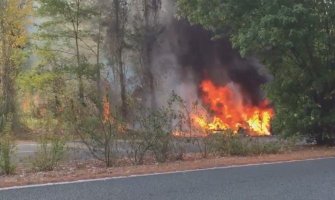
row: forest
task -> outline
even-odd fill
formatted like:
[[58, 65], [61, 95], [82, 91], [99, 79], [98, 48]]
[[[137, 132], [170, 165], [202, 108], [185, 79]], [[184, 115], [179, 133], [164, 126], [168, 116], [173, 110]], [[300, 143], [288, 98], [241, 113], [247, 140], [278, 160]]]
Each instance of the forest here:
[[[52, 170], [64, 159], [69, 142], [77, 141], [85, 146], [92, 157], [103, 162], [108, 167], [117, 165], [119, 159], [126, 157], [132, 165], [142, 165], [151, 156], [159, 163], [173, 159], [180, 160], [188, 151], [188, 145], [195, 146], [203, 158], [209, 155], [255, 155], [280, 152], [292, 147], [292, 141], [303, 141], [309, 144], [335, 145], [335, 1], [265, 0], [110, 0], [0, 0], [0, 172], [7, 174], [15, 173], [15, 149], [17, 140], [32, 140], [38, 142], [39, 148], [31, 162], [34, 170]], [[265, 138], [276, 138], [266, 142], [258, 142]]]

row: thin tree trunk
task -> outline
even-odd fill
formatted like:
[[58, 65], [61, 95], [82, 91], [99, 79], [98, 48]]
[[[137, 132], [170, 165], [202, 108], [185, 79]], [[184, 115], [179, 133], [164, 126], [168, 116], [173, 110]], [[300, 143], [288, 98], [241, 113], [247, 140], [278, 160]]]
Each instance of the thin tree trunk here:
[[[120, 71], [119, 74], [120, 81], [121, 97], [121, 110], [123, 118], [126, 119], [128, 114], [128, 108], [126, 94], [126, 87], [125, 78], [124, 67], [122, 61], [123, 60], [119, 60], [119, 63], [118, 63]], [[119, 55], [121, 57], [122, 57], [122, 53], [120, 50]]]
[[[154, 75], [152, 71], [152, 58], [151, 60], [153, 46], [156, 38], [156, 33], [152, 33], [156, 27], [157, 25], [156, 21], [158, 9], [158, 4], [160, 3], [156, 0], [153, 0], [149, 2], [148, 0], [143, 0], [144, 22], [144, 40], [143, 44], [142, 55], [144, 71], [144, 78], [150, 94], [150, 105], [153, 109], [157, 107], [156, 95], [155, 84], [155, 79]], [[153, 14], [154, 20], [153, 18], [154, 23], [150, 23], [150, 19], [151, 15], [149, 14]]]
[[96, 78], [97, 78], [96, 82], [98, 101], [98, 105], [100, 113], [100, 116], [103, 112], [103, 103], [102, 105], [103, 100], [102, 93], [103, 93], [102, 89], [101, 74], [100, 54], [101, 41], [102, 27], [101, 22], [101, 18], [102, 12], [100, 7], [99, 16], [99, 21], [98, 19], [99, 26], [98, 30], [97, 47], [96, 64]]
[[79, 39], [79, 16], [80, 4], [80, 0], [77, 0], [76, 2], [77, 10], [75, 20], [75, 22], [73, 22], [74, 33], [75, 39], [76, 50], [77, 68], [77, 73], [79, 84], [79, 98], [82, 104], [83, 103], [84, 105], [84, 89], [82, 73], [83, 73], [82, 64], [80, 58]]
[[117, 66], [119, 75], [120, 86], [121, 106], [121, 110], [122, 116], [125, 120], [127, 118], [128, 110], [126, 94], [127, 92], [126, 87], [126, 83], [125, 72], [122, 60], [123, 56], [123, 32], [122, 34], [123, 28], [121, 26], [123, 22], [120, 21], [120, 15], [124, 15], [121, 13], [120, 2], [121, 4], [120, 0], [114, 0], [115, 16], [115, 28], [116, 40], [115, 40], [117, 44], [116, 55]]

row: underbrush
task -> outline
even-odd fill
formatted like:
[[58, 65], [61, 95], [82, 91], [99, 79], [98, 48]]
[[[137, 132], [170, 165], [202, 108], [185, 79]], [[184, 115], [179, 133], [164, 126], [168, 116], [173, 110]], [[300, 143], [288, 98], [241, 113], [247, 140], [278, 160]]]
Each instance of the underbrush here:
[[[150, 134], [143, 138], [133, 135], [135, 138], [128, 138], [127, 142], [129, 146], [129, 150], [126, 157], [135, 165], [141, 165], [145, 163], [143, 158], [152, 156], [157, 162], [165, 162], [169, 157], [168, 161], [179, 160], [183, 160], [184, 155], [192, 156], [200, 155], [204, 158], [214, 156], [250, 156], [282, 153], [293, 150], [296, 145], [295, 141], [290, 139], [285, 140], [271, 137], [251, 137], [243, 135], [234, 134], [231, 132], [227, 132], [223, 134], [221, 133], [210, 135], [205, 138], [189, 138], [191, 139], [183, 138], [163, 137], [161, 138], [153, 137], [154, 135]], [[163, 161], [158, 159], [155, 153], [154, 144], [160, 145], [161, 147], [165, 147], [161, 154], [165, 156]], [[146, 134], [139, 134], [143, 136]]]
[[12, 131], [11, 127], [12, 125], [11, 119], [8, 119], [8, 121], [4, 123], [3, 131], [4, 132], [0, 133], [0, 173], [5, 174], [7, 175], [12, 174], [15, 172], [15, 166], [13, 162], [12, 161], [12, 157], [14, 153], [15, 148]]
[[9, 175], [9, 174], [13, 174], [15, 170], [15, 166], [13, 162], [12, 161], [12, 156], [14, 152], [15, 146], [13, 142], [11, 141], [13, 141], [12, 137], [8, 134], [4, 134], [4, 135], [0, 137], [0, 173], [3, 173]]
[[37, 152], [33, 161], [32, 160], [33, 169], [36, 171], [52, 171], [54, 168], [58, 166], [59, 162], [63, 159], [66, 152], [66, 144], [65, 139], [59, 136], [54, 136], [46, 137], [48, 136], [44, 136], [40, 139], [39, 144], [39, 148]]
[[256, 155], [271, 154], [275, 154], [283, 152], [283, 151], [291, 149], [292, 145], [290, 142], [276, 139], [271, 141], [267, 138], [255, 138], [244, 136], [245, 135], [234, 134], [228, 131], [227, 133], [223, 134], [215, 134], [211, 135], [204, 139], [209, 153], [220, 156], [247, 156]]

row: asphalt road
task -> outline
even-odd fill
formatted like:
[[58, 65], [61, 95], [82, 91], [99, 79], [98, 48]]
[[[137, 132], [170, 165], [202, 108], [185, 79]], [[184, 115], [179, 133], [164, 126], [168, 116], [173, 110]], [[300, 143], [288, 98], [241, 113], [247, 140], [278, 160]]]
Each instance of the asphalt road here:
[[[31, 160], [35, 155], [36, 157], [36, 153], [39, 149], [39, 144], [35, 142], [22, 142], [24, 143], [20, 143], [16, 144], [15, 154], [14, 159], [13, 161], [17, 163], [26, 164], [31, 164]], [[71, 142], [67, 143], [67, 149], [66, 153], [67, 153], [64, 159], [71, 160], [83, 160], [92, 158], [91, 154], [89, 152], [86, 147], [82, 144], [77, 142]]]
[[233, 168], [215, 169], [190, 172], [145, 176], [116, 179], [59, 185], [6, 190], [0, 190], [0, 200], [94, 200], [183, 200], [254, 200], [330, 200], [335, 200], [335, 159], [328, 159], [288, 163], [238, 167]]
[[[20, 142], [16, 144], [15, 159], [14, 161], [20, 163], [26, 163], [30, 164], [31, 158], [34, 157], [39, 148], [39, 144], [36, 142]], [[94, 159], [87, 148], [83, 143], [79, 142], [68, 142], [66, 146], [68, 147], [67, 152], [66, 156], [65, 156], [67, 160], [79, 160]], [[118, 147], [117, 151], [119, 155], [124, 156], [126, 156], [128, 151], [130, 150], [130, 146], [125, 141], [119, 140], [117, 145]], [[188, 143], [181, 143], [187, 152], [199, 152], [198, 146], [196, 144]]]

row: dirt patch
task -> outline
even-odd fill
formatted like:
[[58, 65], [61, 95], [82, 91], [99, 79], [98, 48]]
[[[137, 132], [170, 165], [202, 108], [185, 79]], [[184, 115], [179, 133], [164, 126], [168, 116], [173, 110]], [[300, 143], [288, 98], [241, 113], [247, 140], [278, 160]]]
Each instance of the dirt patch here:
[[254, 164], [268, 162], [272, 162], [296, 160], [300, 160], [316, 158], [331, 157], [335, 157], [335, 148], [305, 147], [295, 151], [272, 155], [267, 155], [244, 157], [212, 157], [204, 159], [199, 155], [195, 154], [191, 154], [185, 155], [183, 161], [178, 161], [161, 164], [159, 164], [148, 161], [146, 165], [136, 166], [125, 166], [129, 164], [127, 161], [119, 162], [119, 167], [107, 168], [106, 169], [102, 163], [95, 160], [87, 161], [78, 161], [64, 164], [55, 170], [48, 172], [33, 172], [23, 168], [18, 167], [16, 175], [10, 176], [0, 176], [0, 187], [2, 188], [6, 187], [28, 185], [32, 184], [53, 183], [57, 182], [81, 180], [96, 178], [114, 177], [135, 175], [155, 173], [189, 170], [236, 165], [250, 164]]

